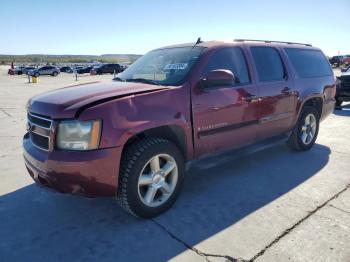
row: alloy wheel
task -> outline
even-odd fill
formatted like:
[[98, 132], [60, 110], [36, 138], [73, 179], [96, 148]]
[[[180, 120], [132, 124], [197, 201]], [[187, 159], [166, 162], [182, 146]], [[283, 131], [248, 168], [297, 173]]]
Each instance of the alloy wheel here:
[[301, 139], [304, 144], [307, 145], [311, 143], [316, 133], [317, 125], [316, 117], [313, 114], [309, 114], [305, 117], [304, 122], [304, 123], [301, 128]]
[[171, 156], [167, 154], [158, 154], [152, 158], [146, 163], [141, 172], [138, 181], [138, 192], [140, 199], [146, 206], [151, 207], [156, 207], [161, 205], [167, 201], [171, 196], [176, 188], [178, 177], [178, 168], [175, 159]]

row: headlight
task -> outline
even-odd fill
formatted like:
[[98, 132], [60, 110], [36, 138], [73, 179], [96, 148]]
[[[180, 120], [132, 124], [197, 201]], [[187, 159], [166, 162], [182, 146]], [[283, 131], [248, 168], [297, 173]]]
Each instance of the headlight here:
[[101, 132], [101, 120], [85, 121], [71, 120], [67, 120], [59, 123], [58, 127], [57, 140], [56, 144], [58, 149], [75, 150], [88, 150], [97, 149], [99, 145]]

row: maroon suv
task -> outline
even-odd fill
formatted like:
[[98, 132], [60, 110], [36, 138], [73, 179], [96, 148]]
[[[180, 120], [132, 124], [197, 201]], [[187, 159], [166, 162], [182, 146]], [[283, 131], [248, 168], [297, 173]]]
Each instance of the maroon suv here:
[[25, 163], [29, 173], [37, 184], [62, 192], [90, 196], [116, 196], [122, 207], [132, 214], [142, 217], [152, 217], [168, 209], [176, 200], [184, 180], [186, 162], [216, 153], [239, 148], [277, 138], [284, 138], [292, 149], [302, 151], [310, 149], [316, 141], [320, 122], [333, 111], [335, 100], [335, 79], [330, 65], [321, 50], [309, 45], [268, 41], [238, 40], [231, 42], [200, 42], [166, 47], [154, 50], [145, 55], [109, 83], [94, 83], [60, 89], [33, 97], [28, 103], [28, 129], [23, 141]]

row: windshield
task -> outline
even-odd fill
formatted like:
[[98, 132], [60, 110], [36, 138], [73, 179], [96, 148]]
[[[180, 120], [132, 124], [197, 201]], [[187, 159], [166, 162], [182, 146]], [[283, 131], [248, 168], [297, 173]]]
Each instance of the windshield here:
[[163, 85], [181, 85], [184, 81], [188, 73], [200, 55], [204, 48], [202, 47], [181, 47], [177, 48], [170, 48], [151, 51], [139, 59], [122, 73], [118, 74], [117, 80], [126, 81], [139, 81], [150, 80], [147, 82]]

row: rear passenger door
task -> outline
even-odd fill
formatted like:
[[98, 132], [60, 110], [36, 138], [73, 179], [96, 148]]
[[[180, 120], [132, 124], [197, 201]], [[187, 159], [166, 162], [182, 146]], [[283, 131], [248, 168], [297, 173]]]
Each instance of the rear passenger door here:
[[109, 64], [108, 69], [108, 73], [113, 73], [114, 71], [114, 65], [113, 64]]
[[101, 73], [108, 73], [108, 65], [106, 64], [107, 65], [103, 65], [101, 68]]
[[46, 75], [48, 70], [48, 66], [45, 66], [40, 69], [40, 74], [42, 75]]
[[260, 98], [259, 119], [259, 126], [257, 135], [257, 139], [260, 140], [280, 134], [289, 130], [292, 126], [295, 104], [295, 96], [291, 79], [288, 75], [287, 69], [280, 52], [277, 48], [262, 46], [254, 46], [250, 48], [256, 70], [258, 93]]
[[47, 69], [46, 74], [50, 74], [50, 76], [53, 72], [54, 67], [52, 66], [48, 66]]

